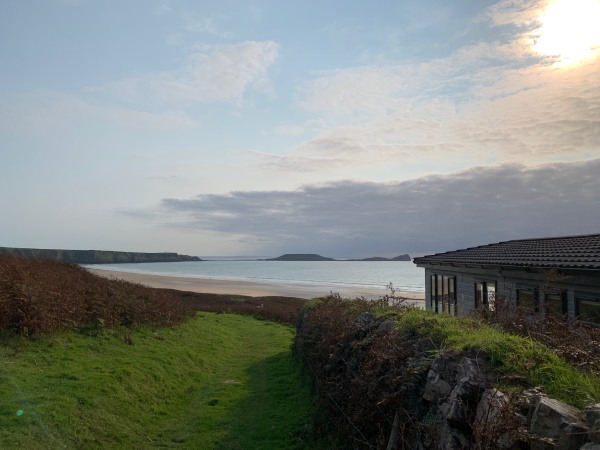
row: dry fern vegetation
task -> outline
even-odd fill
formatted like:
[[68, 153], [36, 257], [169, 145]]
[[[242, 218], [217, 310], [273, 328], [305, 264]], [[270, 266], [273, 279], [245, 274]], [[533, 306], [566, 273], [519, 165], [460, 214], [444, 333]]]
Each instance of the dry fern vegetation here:
[[169, 448], [319, 449], [333, 448], [329, 438], [316, 436], [313, 425], [314, 407], [310, 387], [302, 375], [301, 366], [289, 351], [295, 331], [288, 323], [295, 322], [304, 301], [298, 299], [237, 297], [153, 289], [130, 283], [96, 276], [75, 265], [0, 255], [0, 441], [0, 448], [56, 449]]
[[202, 294], [163, 289], [155, 289], [117, 279], [109, 279], [95, 275], [76, 265], [47, 260], [31, 259], [0, 253], [0, 333], [17, 334], [24, 336], [42, 335], [64, 329], [94, 332], [106, 327], [123, 326], [129, 327], [143, 325], [158, 327], [175, 325], [194, 315], [195, 311], [228, 312], [246, 314], [282, 323], [295, 324], [299, 312], [306, 300], [283, 297], [265, 297], [259, 298], [211, 294]]

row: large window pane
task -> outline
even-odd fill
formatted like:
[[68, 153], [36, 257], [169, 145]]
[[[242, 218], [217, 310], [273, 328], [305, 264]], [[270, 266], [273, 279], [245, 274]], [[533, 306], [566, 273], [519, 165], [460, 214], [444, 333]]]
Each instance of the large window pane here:
[[487, 304], [488, 310], [493, 311], [495, 311], [496, 291], [496, 289], [495, 282], [488, 282], [487, 285]]
[[484, 283], [482, 282], [476, 282], [475, 285], [475, 307], [477, 308], [481, 307], [484, 303]]
[[431, 275], [430, 280], [430, 305], [431, 309], [435, 309], [435, 305], [436, 285], [435, 281], [436, 279], [436, 275]]
[[475, 303], [476, 307], [482, 307], [491, 311], [495, 311], [495, 305], [496, 285], [494, 281], [480, 281], [475, 283]]
[[561, 318], [567, 312], [565, 306], [565, 298], [566, 292], [545, 292], [545, 311], [546, 315], [557, 318]]
[[586, 293], [576, 293], [575, 298], [579, 320], [600, 324], [600, 294]]
[[455, 286], [456, 282], [456, 277], [451, 277], [449, 281], [449, 294], [448, 294], [450, 301], [451, 309], [450, 314], [452, 315], [456, 315], [457, 313], [456, 303], [457, 301], [456, 294], [456, 290]]

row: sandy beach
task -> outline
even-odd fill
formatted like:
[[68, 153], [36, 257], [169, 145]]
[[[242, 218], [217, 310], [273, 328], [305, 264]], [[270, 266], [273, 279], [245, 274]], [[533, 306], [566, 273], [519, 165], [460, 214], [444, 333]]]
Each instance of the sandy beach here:
[[[211, 279], [191, 277], [168, 276], [115, 271], [92, 268], [86, 269], [100, 276], [111, 277], [142, 284], [150, 287], [174, 289], [193, 292], [257, 296], [283, 296], [303, 298], [312, 298], [327, 295], [332, 292], [318, 286], [294, 285], [284, 285], [244, 281]], [[335, 292], [339, 293], [342, 297], [353, 298], [362, 296], [371, 299], [382, 297], [391, 292], [381, 289], [336, 288]], [[397, 291], [395, 295], [415, 300], [424, 300], [424, 293], [402, 293]]]

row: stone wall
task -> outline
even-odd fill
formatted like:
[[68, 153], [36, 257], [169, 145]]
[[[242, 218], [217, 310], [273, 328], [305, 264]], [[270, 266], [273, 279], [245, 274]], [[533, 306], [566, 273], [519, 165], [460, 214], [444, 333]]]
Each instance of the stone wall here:
[[[573, 449], [600, 450], [600, 404], [592, 405], [582, 411], [544, 395], [538, 389], [530, 389], [518, 394], [506, 395], [492, 386], [493, 374], [485, 360], [475, 356], [447, 353], [437, 356], [432, 360], [422, 397], [428, 408], [422, 421], [430, 426], [430, 434], [422, 433], [418, 440], [411, 443], [417, 449], [461, 449], [476, 448], [503, 449], [562, 450]], [[388, 450], [403, 448], [400, 439], [388, 442]]]

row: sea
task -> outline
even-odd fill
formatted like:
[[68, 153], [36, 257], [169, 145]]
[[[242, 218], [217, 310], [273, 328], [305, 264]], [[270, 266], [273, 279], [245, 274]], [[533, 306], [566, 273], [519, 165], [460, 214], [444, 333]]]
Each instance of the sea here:
[[159, 263], [109, 264], [85, 266], [99, 269], [148, 274], [204, 278], [222, 280], [246, 281], [282, 285], [321, 287], [327, 291], [336, 292], [336, 288], [356, 288], [381, 289], [382, 294], [390, 293], [389, 287], [390, 283], [398, 292], [413, 293], [424, 293], [424, 269], [416, 267], [411, 261], [350, 261], [346, 260], [326, 261], [266, 261], [254, 259], [216, 258], [199, 261]]

